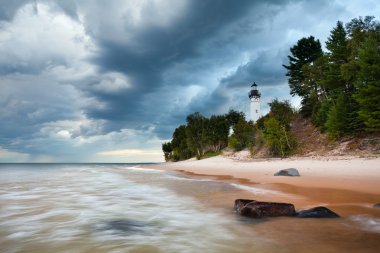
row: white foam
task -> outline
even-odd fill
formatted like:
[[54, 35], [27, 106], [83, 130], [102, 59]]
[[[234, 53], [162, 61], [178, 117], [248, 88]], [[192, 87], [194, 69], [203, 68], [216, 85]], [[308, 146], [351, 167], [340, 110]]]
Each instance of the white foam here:
[[362, 230], [373, 232], [380, 233], [380, 219], [378, 218], [371, 217], [366, 215], [357, 215], [355, 216], [351, 216], [350, 219], [356, 223]]
[[[209, 212], [192, 198], [181, 196], [170, 190], [162, 187], [146, 184], [138, 184], [128, 180], [128, 173], [110, 168], [83, 168], [79, 169], [75, 168], [53, 169], [47, 172], [49, 180], [36, 180], [36, 175], [12, 183], [22, 185], [28, 180], [28, 187], [9, 189], [2, 183], [0, 174], [0, 201], [2, 205], [0, 211], [0, 234], [5, 235], [3, 242], [8, 245], [12, 245], [12, 240], [17, 240], [19, 244], [30, 248], [41, 243], [46, 245], [70, 245], [70, 241], [102, 247], [106, 252], [120, 244], [120, 249], [127, 251], [131, 245], [139, 245], [144, 246], [147, 242], [163, 252], [219, 252], [232, 247], [236, 239], [235, 233], [227, 227], [232, 222], [216, 210]], [[144, 221], [151, 225], [145, 233], [138, 233], [126, 236], [115, 234], [109, 231], [98, 231], [93, 229], [96, 224], [106, 221], [118, 219]], [[127, 169], [140, 172], [132, 174], [145, 178], [147, 173], [162, 172], [158, 170], [129, 167]]]
[[248, 186], [239, 184], [231, 183], [232, 186], [236, 188], [251, 192], [255, 194], [256, 195], [272, 195], [285, 197], [298, 198], [304, 198], [302, 197], [297, 195], [284, 193], [279, 191], [264, 189], [251, 186]]

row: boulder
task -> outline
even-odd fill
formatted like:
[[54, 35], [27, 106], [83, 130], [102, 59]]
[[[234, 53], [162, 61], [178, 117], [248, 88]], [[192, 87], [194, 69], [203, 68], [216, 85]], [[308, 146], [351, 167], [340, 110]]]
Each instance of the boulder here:
[[274, 174], [274, 176], [300, 176], [300, 175], [297, 169], [293, 168], [287, 168], [289, 169], [285, 169], [281, 170]]
[[293, 216], [296, 214], [295, 209], [293, 204], [286, 203], [268, 202], [261, 202], [253, 200], [237, 199], [235, 202], [235, 209], [237, 213], [243, 216], [255, 218], [275, 217], [282, 216]]
[[380, 203], [376, 203], [376, 205], [375, 203], [373, 207], [376, 208], [380, 208]]
[[329, 209], [325, 207], [319, 206], [320, 207], [315, 207], [310, 209], [304, 210], [297, 212], [296, 216], [302, 218], [336, 218], [340, 217], [339, 215]]

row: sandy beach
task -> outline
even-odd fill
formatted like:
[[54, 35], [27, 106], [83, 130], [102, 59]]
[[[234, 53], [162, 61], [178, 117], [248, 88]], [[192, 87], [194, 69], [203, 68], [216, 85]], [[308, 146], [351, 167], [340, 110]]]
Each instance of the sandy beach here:
[[[353, 214], [354, 210], [363, 208], [372, 213], [372, 205], [380, 202], [380, 158], [366, 158], [337, 156], [313, 157], [298, 157], [283, 159], [267, 159], [251, 160], [221, 156], [200, 160], [191, 159], [186, 161], [166, 163], [148, 166], [155, 169], [181, 171], [187, 176], [198, 177], [212, 177], [216, 179], [235, 182], [243, 190], [247, 190], [246, 194], [234, 197], [247, 197], [258, 200], [290, 202], [301, 208], [316, 205], [323, 205], [333, 207], [344, 214]], [[301, 176], [295, 177], [273, 176], [278, 170], [296, 167]], [[262, 190], [267, 194], [260, 194], [251, 189]], [[278, 191], [282, 194], [270, 194]], [[232, 199], [226, 198], [230, 204]]]

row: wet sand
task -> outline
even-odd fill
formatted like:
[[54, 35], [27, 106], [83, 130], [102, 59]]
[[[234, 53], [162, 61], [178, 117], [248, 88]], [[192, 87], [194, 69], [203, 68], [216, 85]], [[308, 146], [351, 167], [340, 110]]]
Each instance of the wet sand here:
[[[340, 205], [345, 204], [367, 206], [371, 206], [376, 203], [380, 203], [380, 158], [376, 158], [370, 159], [366, 158], [344, 157], [304, 158], [297, 158], [278, 160], [265, 160], [237, 161], [221, 156], [200, 160], [190, 160], [173, 163], [166, 163], [148, 166], [155, 169], [181, 171], [189, 176], [204, 177], [213, 176], [215, 179], [233, 181], [240, 184], [268, 190], [274, 190], [286, 193], [280, 199], [287, 200], [289, 194], [298, 196], [295, 201], [301, 207], [316, 203], [328, 205]], [[296, 168], [300, 173], [301, 177], [294, 177], [272, 176], [275, 172], [288, 168]], [[255, 197], [261, 200], [272, 197], [260, 195]]]
[[[176, 172], [184, 177], [202, 180], [209, 179], [229, 183], [239, 189], [235, 191], [216, 191], [208, 193], [204, 190], [198, 191], [195, 186], [191, 188], [178, 187], [177, 191], [181, 194], [189, 195], [196, 198], [204, 204], [213, 207], [221, 208], [232, 213], [233, 201], [238, 198], [246, 198], [264, 201], [272, 201], [293, 203], [297, 210], [310, 208], [316, 206], [326, 206], [339, 214], [342, 218], [336, 219], [302, 219], [285, 217], [259, 220], [247, 219], [248, 224], [243, 227], [248, 235], [252, 233], [261, 237], [264, 244], [268, 243], [272, 247], [262, 246], [262, 252], [378, 252], [380, 245], [380, 209], [372, 207], [376, 203], [380, 203], [380, 158], [369, 159], [350, 157], [299, 158], [279, 160], [237, 161], [224, 157], [215, 157], [199, 161], [191, 160], [181, 162], [150, 165], [150, 168]], [[283, 177], [273, 176], [279, 169], [297, 168], [301, 175], [300, 177]], [[249, 248], [244, 248], [241, 252], [248, 252]]]

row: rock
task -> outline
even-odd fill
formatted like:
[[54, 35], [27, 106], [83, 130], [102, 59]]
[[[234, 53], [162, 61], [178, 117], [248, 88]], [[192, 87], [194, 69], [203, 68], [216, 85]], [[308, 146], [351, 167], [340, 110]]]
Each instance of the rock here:
[[376, 205], [375, 203], [373, 207], [376, 208], [380, 208], [380, 203], [376, 203]]
[[329, 209], [325, 207], [319, 206], [320, 207], [315, 207], [310, 209], [304, 210], [297, 212], [296, 216], [302, 218], [336, 218], [340, 217], [339, 215]]
[[283, 216], [293, 216], [296, 214], [295, 209], [293, 204], [286, 203], [268, 202], [261, 202], [253, 200], [237, 199], [235, 202], [235, 209], [238, 214], [249, 217], [256, 218], [274, 217]]
[[144, 223], [143, 222], [125, 219], [120, 219], [118, 220], [112, 220], [106, 221], [96, 226], [96, 229], [100, 231], [109, 231], [115, 233], [126, 235], [129, 235], [139, 233], [144, 233], [146, 229], [144, 228], [148, 225]]
[[274, 176], [300, 176], [300, 175], [297, 169], [293, 168], [291, 168], [287, 169], [281, 170], [274, 174]]

